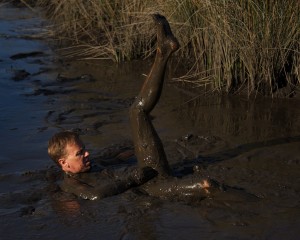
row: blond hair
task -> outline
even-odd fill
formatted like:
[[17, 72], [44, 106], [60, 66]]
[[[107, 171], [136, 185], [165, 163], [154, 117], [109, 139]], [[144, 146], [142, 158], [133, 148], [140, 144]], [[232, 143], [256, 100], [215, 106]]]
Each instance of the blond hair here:
[[60, 159], [66, 155], [66, 147], [68, 143], [72, 144], [81, 142], [81, 141], [78, 134], [72, 131], [64, 131], [57, 133], [51, 137], [48, 143], [48, 154], [53, 161], [60, 167], [59, 160]]

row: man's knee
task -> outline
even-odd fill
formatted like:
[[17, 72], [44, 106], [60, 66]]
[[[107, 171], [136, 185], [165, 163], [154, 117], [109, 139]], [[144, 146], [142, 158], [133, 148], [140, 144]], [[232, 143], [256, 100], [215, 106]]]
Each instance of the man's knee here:
[[133, 103], [130, 108], [129, 111], [130, 118], [133, 120], [133, 119], [137, 119], [140, 116], [144, 114], [144, 113], [143, 109], [138, 105], [139, 104]]

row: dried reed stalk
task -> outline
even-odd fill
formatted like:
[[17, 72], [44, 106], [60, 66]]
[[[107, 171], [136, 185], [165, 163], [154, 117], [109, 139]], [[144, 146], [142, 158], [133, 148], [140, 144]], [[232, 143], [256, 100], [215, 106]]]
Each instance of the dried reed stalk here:
[[75, 0], [37, 0], [37, 5], [43, 7], [55, 25], [56, 35], [61, 42], [70, 44], [75, 47], [69, 53], [71, 57], [111, 59], [117, 62], [150, 56], [155, 51], [154, 30], [149, 14], [155, 12], [162, 12], [170, 21], [173, 29], [181, 44], [181, 49], [177, 55], [180, 62], [188, 69], [185, 75], [177, 79], [191, 84], [208, 87], [217, 91], [236, 92], [246, 88], [248, 95], [258, 92], [265, 94], [272, 95], [279, 89], [288, 86], [292, 89], [300, 83], [300, 53], [300, 0], [292, 0], [288, 2], [276, 0], [263, 1], [259, 0], [205, 0], [201, 1], [193, 0], [91, 0], [87, 1]]

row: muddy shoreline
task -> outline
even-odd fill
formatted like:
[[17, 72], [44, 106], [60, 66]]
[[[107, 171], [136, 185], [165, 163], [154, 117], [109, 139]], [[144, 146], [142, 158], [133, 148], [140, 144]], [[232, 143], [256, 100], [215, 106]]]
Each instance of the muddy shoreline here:
[[141, 87], [145, 73], [150, 69], [151, 62], [137, 62], [114, 65], [110, 62], [100, 61], [83, 62], [79, 61], [69, 62], [61, 61], [44, 40], [28, 39], [28, 35], [42, 32], [43, 21], [28, 10], [16, 8], [10, 5], [0, 6], [0, 65], [1, 79], [0, 88], [2, 99], [0, 105], [1, 112], [0, 116], [2, 152], [0, 159], [0, 229], [1, 239], [78, 239], [85, 238], [122, 239], [234, 239], [297, 239], [299, 235], [300, 218], [300, 179], [300, 120], [299, 99], [257, 99], [253, 102], [243, 97], [199, 96], [190, 95], [168, 80], [159, 104], [153, 113], [153, 122], [164, 144], [169, 161], [175, 169], [183, 170], [197, 164], [201, 173], [226, 185], [235, 186], [236, 190], [225, 191], [204, 200], [187, 203], [155, 199], [140, 193], [137, 189], [99, 201], [84, 201], [61, 192], [56, 184], [60, 179], [60, 173], [47, 156], [47, 141], [52, 134], [62, 129], [74, 129], [80, 132], [92, 155], [96, 158], [109, 156], [115, 149], [132, 146], [128, 115], [128, 108]]

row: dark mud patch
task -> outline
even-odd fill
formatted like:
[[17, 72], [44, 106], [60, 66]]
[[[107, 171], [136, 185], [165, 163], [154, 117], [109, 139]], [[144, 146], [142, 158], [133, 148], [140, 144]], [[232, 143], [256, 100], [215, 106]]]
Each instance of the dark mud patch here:
[[34, 52], [22, 53], [18, 53], [11, 56], [9, 57], [13, 60], [15, 60], [31, 57], [41, 57], [45, 56], [45, 53], [38, 51], [32, 51]]
[[30, 73], [23, 69], [19, 70], [15, 70], [13, 71], [14, 75], [12, 78], [12, 80], [16, 81], [20, 81], [26, 79], [29, 75], [30, 77]]

